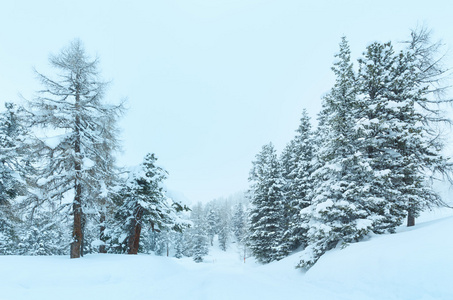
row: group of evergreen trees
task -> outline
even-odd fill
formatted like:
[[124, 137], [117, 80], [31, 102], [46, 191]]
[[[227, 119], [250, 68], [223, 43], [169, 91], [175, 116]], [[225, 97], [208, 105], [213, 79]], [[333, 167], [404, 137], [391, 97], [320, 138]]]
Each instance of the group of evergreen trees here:
[[183, 232], [186, 242], [185, 246], [187, 250], [185, 255], [193, 257], [194, 261], [198, 262], [203, 261], [203, 257], [209, 253], [209, 247], [214, 246], [214, 238], [217, 237], [217, 245], [221, 250], [226, 251], [232, 243], [235, 243], [241, 257], [245, 258], [247, 254], [247, 237], [248, 203], [241, 193], [233, 197], [226, 199], [220, 199], [214, 200], [204, 205], [200, 203], [196, 204], [192, 209], [190, 219], [193, 225], [192, 227]]
[[154, 253], [158, 255], [172, 255], [179, 258], [184, 256], [191, 257], [197, 262], [203, 261], [216, 236], [220, 248], [225, 251], [233, 241], [245, 250], [247, 214], [243, 198], [239, 199], [232, 215], [232, 200], [213, 201], [205, 205], [197, 204], [190, 213], [188, 208], [174, 201], [167, 196], [162, 184], [168, 175], [166, 171], [157, 165], [157, 157], [153, 154], [146, 155], [142, 164], [134, 168], [121, 169], [116, 166], [115, 155], [119, 148], [117, 122], [123, 111], [122, 105], [115, 106], [104, 102], [104, 95], [107, 84], [101, 80], [98, 71], [98, 60], [89, 58], [79, 40], [75, 40], [58, 54], [50, 57], [50, 65], [56, 69], [56, 74], [51, 77], [35, 72], [43, 87], [34, 98], [22, 106], [7, 102], [0, 117], [0, 255], [10, 254], [29, 255], [61, 255], [69, 253], [71, 258], [76, 258], [88, 253]]
[[411, 39], [397, 52], [392, 44], [375, 42], [369, 45], [358, 62], [358, 70], [353, 65], [347, 40], [343, 38], [333, 68], [337, 80], [331, 90], [324, 98], [317, 129], [313, 131], [307, 114], [304, 110], [296, 137], [288, 144], [279, 158], [272, 144], [265, 145], [257, 156], [250, 174], [251, 188], [250, 247], [255, 257], [264, 263], [280, 259], [299, 247], [302, 251], [299, 267], [309, 268], [328, 250], [359, 241], [369, 234], [393, 233], [406, 216], [408, 226], [414, 225], [414, 220], [422, 210], [443, 203], [429, 182], [435, 174], [448, 175], [451, 169], [451, 162], [442, 155], [443, 145], [438, 129], [441, 122], [451, 122], [443, 116], [439, 104], [450, 101], [438, 97], [443, 90], [440, 82], [445, 73], [436, 54], [439, 44], [429, 44], [429, 32], [423, 29], [412, 32]]
[[210, 249], [218, 248], [223, 251], [233, 248], [243, 260], [250, 255], [247, 246], [248, 202], [243, 193], [239, 193], [226, 199], [222, 198], [213, 200], [205, 204], [199, 203], [192, 206], [190, 213], [185, 213], [181, 216], [190, 224], [181, 231], [154, 231], [148, 230], [144, 235], [146, 241], [142, 246], [141, 251], [144, 253], [154, 253], [155, 255], [172, 256], [177, 258], [190, 257], [196, 262], [202, 262], [209, 253]]
[[84, 252], [120, 252], [137, 254], [142, 227], [149, 225], [152, 231], [181, 230], [185, 223], [179, 219], [178, 213], [186, 208], [166, 197], [161, 183], [166, 177], [166, 172], [156, 165], [156, 157], [152, 154], [147, 155], [141, 165], [133, 170], [119, 170], [115, 164], [115, 154], [119, 147], [117, 121], [123, 110], [122, 105], [116, 106], [103, 102], [106, 85], [100, 78], [98, 71], [98, 60], [89, 58], [79, 40], [75, 40], [59, 54], [50, 57], [50, 64], [57, 72], [52, 78], [36, 72], [43, 87], [25, 108], [8, 102], [0, 118], [0, 254], [22, 254], [37, 255], [60, 254], [70, 253], [71, 258], [82, 257]]
[[123, 111], [122, 105], [115, 106], [104, 103], [105, 82], [99, 79], [98, 60], [89, 58], [78, 40], [49, 60], [58, 73], [52, 78], [36, 72], [44, 88], [24, 107], [8, 102], [0, 116], [0, 254], [50, 255], [70, 253], [70, 257], [77, 258], [86, 253], [151, 253], [179, 257], [191, 257], [197, 262], [202, 261], [215, 241], [224, 252], [234, 241], [246, 258], [247, 248], [262, 264], [281, 259], [297, 249], [302, 251], [299, 267], [309, 268], [328, 250], [359, 241], [371, 233], [393, 233], [407, 216], [407, 226], [412, 226], [421, 210], [443, 203], [429, 183], [436, 174], [449, 175], [452, 163], [442, 155], [443, 145], [438, 125], [449, 120], [442, 115], [439, 104], [451, 101], [442, 99], [444, 71], [437, 56], [439, 44], [430, 44], [428, 31], [424, 29], [412, 32], [410, 40], [397, 51], [391, 43], [374, 42], [368, 46], [354, 69], [348, 44], [344, 37], [332, 69], [336, 77], [335, 85], [324, 98], [317, 128], [313, 129], [308, 114], [304, 109], [297, 133], [279, 156], [272, 144], [265, 145], [256, 157], [250, 175], [249, 205], [242, 199], [234, 201], [213, 201], [205, 205], [197, 204], [191, 210], [167, 197], [162, 185], [168, 173], [157, 165], [155, 154], [148, 154], [141, 165], [131, 170], [120, 170], [115, 163], [115, 154], [119, 147], [117, 121]]

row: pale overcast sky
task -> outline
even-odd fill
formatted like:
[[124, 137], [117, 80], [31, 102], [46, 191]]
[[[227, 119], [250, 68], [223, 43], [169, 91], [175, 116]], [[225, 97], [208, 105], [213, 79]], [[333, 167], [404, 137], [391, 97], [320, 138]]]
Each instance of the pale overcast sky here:
[[[191, 202], [206, 201], [247, 189], [247, 180], [252, 161], [263, 145], [272, 141], [280, 151], [293, 136], [303, 108], [307, 108], [314, 120], [320, 108], [321, 98], [331, 87], [333, 79], [330, 69], [342, 35], [347, 35], [355, 59], [371, 41], [401, 41], [408, 37], [411, 28], [423, 23], [433, 30], [435, 39], [442, 39], [449, 49], [453, 47], [453, 1], [389, 1], [217, 0], [103, 1], [89, 0], [67, 1], [57, 0], [21, 1], [2, 1], [0, 6], [0, 101], [19, 101], [18, 92], [30, 99], [39, 87], [32, 71], [33, 67], [45, 74], [53, 75], [46, 62], [50, 53], [57, 53], [75, 38], [81, 38], [90, 56], [99, 55], [103, 78], [112, 81], [106, 100], [114, 103], [127, 96], [128, 112], [121, 121], [124, 153], [118, 156], [120, 165], [132, 165], [140, 163], [147, 152], [154, 152], [170, 174], [167, 184], [170, 189], [184, 194]], [[452, 50], [447, 59], [449, 66], [453, 66]]]

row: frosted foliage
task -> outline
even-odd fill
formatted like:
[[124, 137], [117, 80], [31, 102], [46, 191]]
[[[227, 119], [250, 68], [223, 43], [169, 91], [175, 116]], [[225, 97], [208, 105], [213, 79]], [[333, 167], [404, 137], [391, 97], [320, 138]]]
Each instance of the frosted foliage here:
[[369, 232], [371, 226], [363, 226], [363, 222], [357, 222], [368, 217], [369, 213], [367, 198], [367, 182], [372, 179], [367, 177], [369, 174], [366, 160], [356, 153], [360, 146], [358, 142], [359, 133], [355, 129], [358, 96], [355, 81], [356, 76], [351, 63], [349, 47], [344, 37], [341, 43], [337, 61], [334, 65], [333, 70], [337, 78], [335, 85], [329, 94], [325, 97], [323, 107], [322, 139], [319, 143], [317, 155], [316, 169], [313, 173], [314, 187], [312, 191], [312, 205], [301, 211], [301, 217], [305, 222], [305, 227], [307, 231], [307, 245], [301, 257], [300, 267], [309, 268], [327, 251], [341, 244], [358, 241]]
[[246, 242], [247, 226], [247, 214], [242, 203], [239, 203], [234, 206], [234, 208], [232, 220], [232, 230], [237, 242], [240, 243], [244, 243]]
[[[98, 71], [98, 60], [88, 58], [80, 40], [75, 40], [57, 55], [50, 56], [50, 64], [56, 71], [55, 79], [36, 72], [39, 79], [44, 88], [38, 92], [38, 96], [28, 103], [33, 114], [32, 123], [36, 128], [35, 133], [36, 137], [35, 146], [31, 156], [40, 167], [39, 179], [37, 183], [43, 196], [54, 203], [67, 202], [69, 197], [74, 197], [73, 206], [64, 206], [60, 208], [70, 214], [69, 207], [74, 215], [74, 247], [83, 253], [83, 230], [93, 228], [104, 222], [106, 206], [111, 204], [107, 196], [115, 184], [116, 171], [114, 155], [118, 148], [116, 121], [122, 110], [121, 106], [114, 106], [103, 102], [106, 83], [101, 80]], [[90, 242], [85, 246], [93, 244], [91, 242], [103, 237], [86, 235]]]
[[147, 154], [144, 159], [143, 163], [129, 172], [129, 177], [120, 192], [119, 207], [117, 214], [119, 232], [114, 233], [122, 250], [118, 251], [131, 251], [131, 247], [133, 243], [133, 239], [140, 238], [145, 232], [141, 231], [141, 228], [146, 228], [153, 231], [156, 230], [161, 231], [159, 238], [165, 237], [162, 232], [174, 230], [179, 231], [186, 226], [186, 222], [177, 213], [183, 209], [180, 204], [167, 197], [163, 186], [163, 182], [167, 176], [167, 172], [156, 164], [157, 159], [154, 154]]
[[283, 182], [279, 162], [274, 148], [272, 144], [264, 145], [262, 150], [257, 156], [250, 174], [251, 187], [250, 198], [252, 206], [249, 214], [250, 223], [249, 232], [250, 230], [249, 241], [252, 252], [259, 262], [265, 263], [282, 258], [286, 254], [282, 254], [281, 241], [284, 233], [284, 229], [282, 225], [284, 196], [283, 191]]
[[[38, 77], [45, 88], [39, 92], [39, 97], [30, 102], [34, 115], [33, 123], [46, 130], [38, 131], [46, 134], [41, 136], [42, 148], [36, 150], [36, 155], [40, 155], [46, 167], [43, 171], [42, 177], [47, 179], [43, 188], [47, 189], [51, 198], [58, 198], [63, 196], [65, 192], [73, 188], [75, 180], [83, 182], [84, 188], [88, 188], [97, 181], [99, 176], [109, 176], [113, 155], [118, 146], [115, 136], [117, 132], [115, 121], [122, 109], [102, 102], [106, 84], [99, 79], [98, 70], [98, 60], [91, 60], [86, 54], [80, 41], [76, 40], [57, 55], [51, 56], [50, 63], [58, 72], [58, 79], [54, 80], [37, 72]], [[80, 171], [76, 170], [76, 165], [80, 165]]]
[[343, 38], [337, 60], [332, 69], [337, 77], [335, 86], [324, 99], [323, 110], [320, 115], [320, 136], [317, 165], [313, 175], [315, 182], [312, 205], [302, 211], [301, 216], [306, 222], [308, 245], [303, 252], [299, 267], [310, 268], [327, 250], [361, 240], [370, 233], [394, 232], [397, 226], [401, 224], [404, 217], [408, 214], [408, 221], [417, 216], [425, 208], [440, 204], [440, 199], [428, 184], [428, 174], [449, 172], [449, 163], [441, 154], [442, 144], [438, 143], [437, 134], [429, 125], [433, 111], [426, 110], [429, 105], [426, 86], [421, 83], [420, 72], [416, 68], [419, 62], [413, 51], [404, 50], [396, 53], [390, 43], [371, 43], [359, 61], [359, 73], [355, 74], [350, 61], [349, 47]]
[[288, 254], [290, 251], [294, 250], [305, 243], [305, 229], [303, 225], [303, 221], [300, 216], [300, 211], [311, 204], [310, 193], [313, 187], [313, 182], [311, 175], [313, 171], [314, 161], [314, 140], [309, 116], [304, 108], [301, 119], [300, 124], [295, 137], [287, 146], [284, 150], [280, 159], [282, 167], [282, 173], [284, 181], [284, 192], [285, 196], [284, 211], [285, 217], [283, 242], [281, 246], [282, 250]]
[[336, 79], [331, 89], [322, 99], [322, 109], [318, 116], [318, 127], [313, 130], [307, 111], [303, 110], [297, 131], [279, 157], [272, 144], [264, 145], [253, 163], [249, 179], [248, 204], [243, 195], [193, 206], [190, 215], [187, 208], [169, 197], [164, 188], [167, 172], [158, 166], [155, 154], [148, 154], [139, 166], [119, 171], [115, 165], [115, 155], [119, 147], [117, 122], [123, 107], [104, 103], [105, 82], [100, 79], [97, 60], [87, 56], [80, 41], [76, 40], [58, 54], [50, 57], [50, 63], [56, 72], [51, 78], [36, 72], [43, 87], [26, 109], [8, 102], [0, 115], [0, 255], [44, 255], [67, 254], [69, 245], [71, 257], [79, 257], [76, 250], [87, 253], [143, 253], [180, 258], [191, 257], [176, 262], [185, 264], [193, 259], [202, 270], [219, 254], [223, 257], [229, 256], [232, 248], [244, 263], [252, 254], [259, 264], [282, 260], [267, 267], [269, 271], [281, 263], [308, 269], [328, 261], [339, 248], [358, 249], [367, 243], [349, 245], [364, 240], [373, 240], [375, 234], [396, 233], [406, 216], [410, 227], [423, 211], [444, 203], [431, 186], [430, 179], [451, 174], [451, 159], [441, 155], [444, 147], [439, 124], [451, 121], [442, 114], [442, 104], [452, 100], [439, 98], [445, 89], [440, 83], [445, 70], [438, 64], [443, 60], [435, 56], [439, 45], [429, 45], [429, 33], [423, 31], [413, 32], [407, 48], [396, 52], [391, 43], [372, 42], [367, 46], [355, 69], [347, 40], [342, 38], [332, 69]]
[[[376, 183], [372, 192], [376, 198], [383, 198], [387, 200], [387, 209], [375, 208], [385, 219], [375, 226], [380, 230], [393, 230], [400, 223], [400, 219], [407, 213], [415, 218], [421, 210], [440, 203], [439, 196], [427, 185], [428, 179], [427, 174], [433, 171], [439, 171], [446, 170], [448, 164], [441, 154], [442, 145], [437, 138], [438, 133], [429, 128], [430, 116], [434, 112], [421, 109], [429, 107], [429, 101], [427, 97], [427, 86], [420, 84], [420, 73], [416, 67], [419, 63], [417, 58], [412, 51], [402, 51], [398, 53], [394, 53], [391, 43], [382, 44], [374, 43], [368, 47], [363, 60], [359, 61], [360, 65], [360, 73], [359, 82], [362, 88], [363, 98], [362, 119], [377, 120], [363, 125], [362, 129], [366, 137], [371, 137], [366, 140], [367, 154], [370, 158], [370, 166], [375, 172]], [[390, 214], [396, 219], [391, 220]]]
[[29, 150], [32, 145], [28, 122], [30, 115], [25, 109], [17, 105], [10, 103], [5, 103], [5, 110], [0, 113], [0, 254], [15, 254], [19, 252], [18, 245], [20, 241], [22, 228], [27, 226], [28, 222], [21, 222], [21, 218], [25, 210], [32, 201], [32, 189], [31, 185], [36, 180], [34, 176], [35, 174], [30, 157], [28, 156]]
[[208, 246], [208, 236], [206, 228], [206, 219], [204, 215], [201, 203], [198, 203], [192, 210], [191, 219], [193, 223], [193, 227], [190, 231], [191, 238], [192, 242], [192, 252], [193, 260], [198, 263], [203, 261], [204, 256], [205, 256], [209, 253]]

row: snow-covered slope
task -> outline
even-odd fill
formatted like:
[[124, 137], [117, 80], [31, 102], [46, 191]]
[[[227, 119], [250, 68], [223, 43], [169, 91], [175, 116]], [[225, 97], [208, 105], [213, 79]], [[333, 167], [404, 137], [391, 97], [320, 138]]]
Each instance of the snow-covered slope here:
[[304, 279], [308, 282], [315, 284], [326, 282], [326, 287], [335, 292], [338, 299], [422, 299], [453, 299], [453, 237], [451, 233], [453, 229], [453, 217], [449, 216], [436, 220], [424, 222], [412, 228], [402, 228], [398, 234], [381, 236], [376, 236], [367, 241], [351, 245], [345, 249], [332, 251], [324, 256], [306, 275]]
[[444, 210], [424, 217], [415, 228], [401, 228], [399, 234], [376, 236], [367, 241], [351, 245], [345, 249], [331, 251], [322, 257], [314, 267], [305, 274], [293, 266], [299, 261], [297, 253], [281, 261], [265, 265], [257, 265], [250, 259], [244, 264], [235, 248], [225, 252], [214, 249], [204, 263], [196, 264], [190, 259], [178, 259], [143, 255], [134, 256], [118, 255], [89, 255], [82, 259], [71, 260], [67, 257], [30, 257], [0, 256], [0, 300], [28, 299], [39, 300], [66, 299], [126, 300], [139, 299], [217, 300], [226, 299], [271, 299], [275, 300], [286, 299], [343, 299], [354, 300], [381, 299], [385, 300], [398, 299], [453, 299], [453, 220], [452, 211]]

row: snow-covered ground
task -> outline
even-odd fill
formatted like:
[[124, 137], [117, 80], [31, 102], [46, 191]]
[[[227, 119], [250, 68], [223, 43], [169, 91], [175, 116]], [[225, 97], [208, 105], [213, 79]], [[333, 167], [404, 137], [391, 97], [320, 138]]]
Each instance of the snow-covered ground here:
[[112, 300], [147, 299], [207, 300], [236, 299], [258, 300], [305, 299], [309, 300], [324, 299], [333, 300], [337, 299], [360, 300], [377, 299], [381, 300], [422, 299], [453, 299], [453, 209], [444, 209], [423, 215], [416, 227], [410, 228], [401, 227], [398, 234], [375, 236], [366, 241], [351, 245], [343, 250], [334, 250], [324, 255], [314, 267], [306, 273], [293, 269], [299, 258], [297, 253], [281, 261], [265, 265], [255, 264], [251, 258], [244, 263], [237, 249], [231, 248], [227, 253], [213, 248], [204, 263], [195, 264], [191, 259], [180, 259], [143, 255], [134, 256], [118, 255], [88, 255], [82, 259], [72, 260], [65, 256], [37, 257], [0, 256], [0, 300], [21, 299], [25, 300], [80, 299]]

